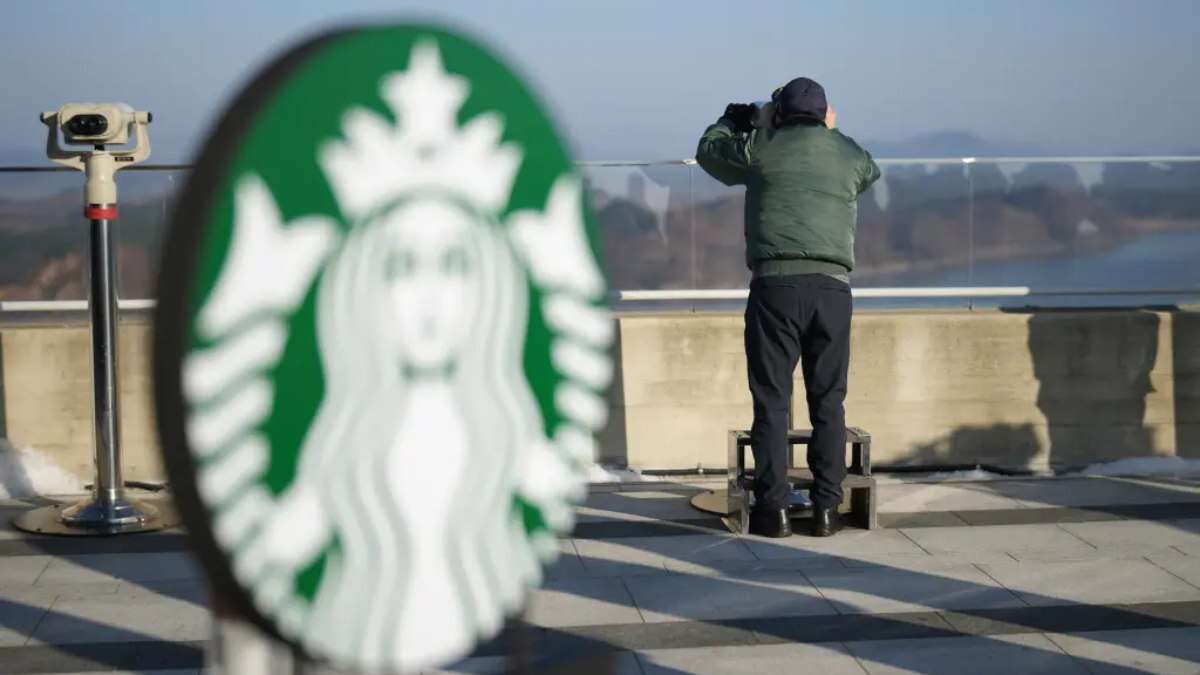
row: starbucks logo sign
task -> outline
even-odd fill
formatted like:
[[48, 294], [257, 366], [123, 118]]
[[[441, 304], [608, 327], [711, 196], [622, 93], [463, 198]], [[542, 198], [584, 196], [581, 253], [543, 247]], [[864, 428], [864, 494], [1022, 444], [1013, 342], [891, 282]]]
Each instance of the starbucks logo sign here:
[[582, 497], [596, 432], [605, 421], [613, 325], [602, 305], [605, 291], [582, 183], [542, 108], [519, 79], [482, 48], [455, 34], [425, 26], [389, 26], [330, 34], [289, 52], [247, 88], [217, 127], [180, 201], [163, 264], [156, 346], [157, 397], [165, 457], [187, 521], [218, 588], [236, 589], [246, 612], [315, 657], [362, 669], [416, 670], [464, 656], [517, 612], [557, 550], [556, 536], [572, 527], [572, 504]]

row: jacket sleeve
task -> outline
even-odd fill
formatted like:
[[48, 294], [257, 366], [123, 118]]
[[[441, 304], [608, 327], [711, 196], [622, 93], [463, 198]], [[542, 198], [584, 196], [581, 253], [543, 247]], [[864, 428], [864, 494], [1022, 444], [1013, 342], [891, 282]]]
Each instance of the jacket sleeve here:
[[745, 184], [750, 170], [750, 145], [749, 136], [737, 133], [728, 121], [723, 118], [715, 124], [708, 127], [699, 142], [696, 154], [697, 163], [711, 176], [725, 185], [734, 185]]
[[875, 182], [881, 177], [881, 172], [878, 166], [869, 152], [863, 150], [864, 159], [862, 168], [860, 171], [860, 181], [858, 190], [859, 194], [864, 192]]

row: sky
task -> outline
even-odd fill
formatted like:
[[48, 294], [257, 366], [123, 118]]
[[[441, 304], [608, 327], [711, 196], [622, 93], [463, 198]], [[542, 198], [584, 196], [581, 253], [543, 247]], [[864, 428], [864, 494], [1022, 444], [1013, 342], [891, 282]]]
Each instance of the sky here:
[[75, 0], [11, 0], [0, 25], [0, 165], [42, 162], [45, 131], [36, 114], [72, 101], [122, 101], [153, 112], [154, 162], [188, 162], [233, 94], [290, 44], [333, 27], [366, 21], [430, 20], [461, 28], [489, 44], [530, 81], [555, 114], [580, 160], [662, 159], [691, 157], [699, 134], [731, 102], [761, 99], [793, 77], [804, 75], [821, 81], [839, 115], [839, 127], [872, 149], [933, 133], [963, 131], [1003, 150], [1072, 155], [1200, 153], [1200, 1], [1183, 0], [910, 0], [709, 2], [705, 0], [641, 1], [422, 0], [411, 2], [368, 0], [229, 0], [82, 3]]

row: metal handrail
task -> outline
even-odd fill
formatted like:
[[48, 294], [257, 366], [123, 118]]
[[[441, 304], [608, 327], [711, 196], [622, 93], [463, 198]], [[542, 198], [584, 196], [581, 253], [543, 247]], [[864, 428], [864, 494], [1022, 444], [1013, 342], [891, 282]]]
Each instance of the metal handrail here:
[[[0, 301], [0, 313], [9, 312], [46, 312], [83, 311], [88, 309], [89, 300], [52, 300], [50, 301]], [[118, 304], [118, 309], [124, 311], [140, 311], [151, 310], [156, 307], [156, 301], [151, 299], [119, 299]]]
[[[990, 156], [903, 158], [875, 158], [879, 165], [940, 165], [1010, 163], [1030, 164], [1159, 163], [1200, 163], [1200, 156], [1186, 155], [1151, 155], [1147, 156], [1044, 156], [1032, 157], [1010, 156]], [[689, 166], [697, 164], [694, 158], [678, 159], [636, 160], [599, 160], [579, 161], [574, 164], [580, 167]], [[0, 167], [0, 173], [42, 173], [71, 172], [76, 170], [67, 167], [44, 165], [11, 165]], [[129, 167], [123, 171], [151, 172], [158, 171], [182, 171], [194, 169], [193, 164], [143, 164]]]
[[[78, 170], [70, 167], [37, 165], [14, 165], [12, 166], [0, 166], [0, 173], [46, 173], [69, 172], [78, 172]], [[122, 168], [122, 171], [145, 172], [191, 170], [195, 166], [191, 164], [140, 164]]]
[[1008, 163], [1031, 164], [1061, 164], [1132, 163], [1136, 164], [1171, 163], [1200, 163], [1200, 156], [1180, 155], [1164, 155], [1160, 156], [1057, 156], [1035, 157], [1005, 156], [989, 156], [950, 158], [876, 158], [877, 163], [883, 165], [945, 164], [993, 164]]
[[[1040, 289], [1024, 286], [968, 287], [880, 287], [852, 288], [854, 298], [897, 298], [904, 299], [927, 298], [950, 299], [1034, 297], [1139, 296], [1200, 296], [1200, 287], [1182, 288], [1109, 289], [1089, 288]], [[749, 289], [667, 289], [663, 290], [615, 290], [608, 295], [612, 302], [730, 301], [745, 301], [749, 294]], [[58, 300], [54, 301], [0, 301], [0, 312], [39, 312], [82, 311], [88, 309], [88, 300]], [[156, 308], [156, 301], [151, 299], [124, 299], [119, 301], [119, 309], [123, 311], [147, 311]]]
[[[1038, 289], [1022, 286], [1005, 286], [1001, 287], [880, 287], [852, 288], [852, 295], [857, 298], [938, 298], [949, 299], [970, 298], [1104, 296], [1200, 296], [1200, 287], [1177, 289], [1103, 289], [1091, 288], [1069, 289]], [[749, 289], [674, 289], [670, 290], [640, 290], [614, 291], [610, 296], [613, 300], [625, 302], [660, 301], [739, 301], [748, 299]]]

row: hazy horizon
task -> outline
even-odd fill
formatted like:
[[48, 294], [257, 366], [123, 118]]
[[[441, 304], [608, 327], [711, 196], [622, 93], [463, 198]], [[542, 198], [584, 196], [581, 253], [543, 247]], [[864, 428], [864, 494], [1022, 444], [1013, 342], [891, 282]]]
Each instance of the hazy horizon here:
[[13, 5], [0, 29], [6, 57], [0, 64], [6, 95], [0, 103], [0, 164], [41, 162], [45, 135], [36, 113], [71, 101], [123, 101], [154, 112], [154, 162], [187, 162], [211, 124], [248, 79], [289, 45], [323, 30], [368, 19], [416, 17], [461, 27], [493, 46], [534, 83], [582, 160], [604, 160], [691, 157], [697, 137], [729, 101], [763, 99], [774, 86], [803, 73], [824, 83], [843, 129], [883, 157], [934, 146], [968, 154], [980, 152], [1091, 155], [1200, 153], [1200, 89], [1194, 86], [1200, 49], [1192, 34], [1200, 23], [1200, 2], [1161, 0], [1134, 4], [1110, 0], [997, 3], [939, 0], [914, 5], [876, 2], [855, 5], [770, 2], [743, 13], [727, 3], [704, 2], [640, 4], [614, 1], [599, 7], [538, 6], [532, 2], [417, 1], [404, 6], [373, 0], [340, 3], [336, 11], [315, 0], [272, 7], [224, 0], [199, 4], [122, 4], [98, 6], [48, 2]]

